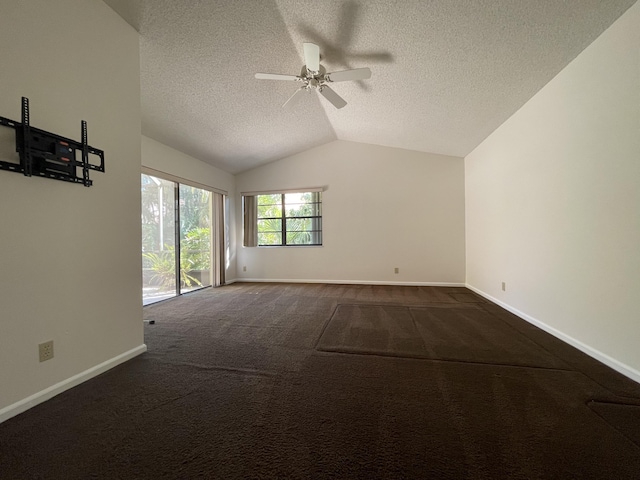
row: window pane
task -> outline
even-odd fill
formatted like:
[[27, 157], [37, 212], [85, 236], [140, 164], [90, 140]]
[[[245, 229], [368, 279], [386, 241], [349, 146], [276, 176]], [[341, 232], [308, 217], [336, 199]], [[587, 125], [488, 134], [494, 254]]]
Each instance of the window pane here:
[[143, 174], [141, 178], [142, 234], [143, 294], [143, 304], [150, 304], [176, 295], [175, 234], [175, 183], [170, 181]]
[[180, 290], [182, 294], [211, 284], [211, 192], [182, 184], [179, 186], [180, 202]]
[[281, 232], [268, 232], [264, 233], [258, 233], [258, 245], [282, 245], [282, 236]]
[[258, 205], [258, 218], [282, 218], [282, 209], [280, 204], [274, 204], [272, 205]]
[[314, 203], [306, 203], [302, 204], [286, 204], [286, 217], [317, 216], [321, 215], [321, 208], [320, 204]]
[[275, 232], [280, 233], [282, 229], [282, 219], [259, 219], [257, 222], [258, 232], [260, 233]]
[[266, 204], [281, 203], [282, 195], [283, 194], [278, 193], [275, 193], [271, 194], [265, 194], [257, 195], [259, 205], [260, 204]]
[[286, 233], [287, 244], [296, 245], [322, 245], [321, 232], [321, 218], [290, 218], [286, 220], [287, 230], [287, 235]]
[[320, 215], [320, 198], [318, 192], [307, 192], [305, 193], [297, 193], [285, 194], [285, 201], [286, 215], [290, 217], [309, 216], [316, 216]]
[[258, 245], [282, 245], [282, 220], [278, 219], [265, 219], [263, 220], [258, 220], [257, 226], [258, 228]]
[[258, 218], [282, 218], [282, 194], [270, 194], [268, 195], [257, 195], [258, 214]]
[[280, 205], [282, 202], [282, 195], [280, 194], [269, 194], [267, 195], [258, 195], [257, 197], [257, 201], [258, 205]]
[[286, 221], [286, 228], [287, 232], [294, 232], [307, 231], [312, 230], [312, 218], [288, 218]]
[[312, 244], [312, 236], [311, 232], [305, 231], [307, 232], [287, 232], [287, 245], [308, 245]]

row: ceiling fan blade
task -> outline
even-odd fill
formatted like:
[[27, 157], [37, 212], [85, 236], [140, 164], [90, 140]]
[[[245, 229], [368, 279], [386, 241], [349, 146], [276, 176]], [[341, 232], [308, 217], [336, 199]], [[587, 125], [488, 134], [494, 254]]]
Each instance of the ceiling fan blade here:
[[355, 80], [360, 80], [369, 79], [371, 76], [371, 70], [368, 68], [360, 68], [356, 69], [342, 71], [329, 73], [325, 74], [325, 79], [330, 82], [337, 82]]
[[324, 85], [319, 88], [319, 92], [331, 103], [338, 109], [343, 108], [348, 103], [336, 93], [331, 88], [326, 85]]
[[305, 64], [307, 69], [314, 72], [318, 72], [320, 68], [320, 52], [318, 46], [312, 43], [303, 43], [304, 54]]
[[295, 81], [301, 80], [298, 76], [292, 75], [277, 74], [263, 73], [256, 73], [255, 76], [256, 79], [276, 80]]
[[301, 99], [302, 98], [303, 98], [305, 93], [309, 93], [309, 91], [306, 87], [302, 87], [297, 90], [294, 93], [282, 106], [283, 108], [288, 106], [291, 107], [299, 103]]

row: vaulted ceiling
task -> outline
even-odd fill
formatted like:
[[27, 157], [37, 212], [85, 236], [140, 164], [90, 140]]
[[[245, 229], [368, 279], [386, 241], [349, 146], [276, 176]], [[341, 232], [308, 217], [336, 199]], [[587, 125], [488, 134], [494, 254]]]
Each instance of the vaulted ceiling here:
[[[464, 157], [538, 91], [637, 0], [333, 0], [104, 0], [140, 33], [142, 134], [234, 174], [336, 139], [341, 139]], [[314, 92], [294, 108], [281, 107], [299, 85], [295, 83], [254, 79], [255, 72], [299, 74], [303, 63], [303, 41], [319, 44], [323, 64], [329, 72], [369, 66], [372, 79], [334, 84], [333, 89], [349, 103], [339, 111]]]

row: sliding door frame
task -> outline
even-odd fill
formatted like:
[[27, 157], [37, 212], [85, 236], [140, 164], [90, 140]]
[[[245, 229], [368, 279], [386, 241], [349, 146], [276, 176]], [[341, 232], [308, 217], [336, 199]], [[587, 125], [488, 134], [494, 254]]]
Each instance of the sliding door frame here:
[[[184, 185], [206, 191], [210, 193], [208, 205], [210, 223], [209, 228], [210, 232], [209, 251], [210, 259], [209, 284], [189, 291], [188, 293], [213, 286], [217, 286], [217, 280], [220, 275], [214, 269], [220, 269], [221, 265], [217, 265], [217, 261], [224, 261], [224, 251], [217, 253], [216, 244], [226, 244], [225, 233], [226, 219], [224, 206], [227, 202], [228, 192], [224, 190], [219, 189], [147, 167], [141, 167], [141, 175], [146, 175], [172, 182], [174, 186], [174, 220], [175, 268], [176, 281], [175, 292], [176, 297], [182, 295], [181, 274], [181, 230], [180, 207], [180, 186]], [[223, 228], [217, 228], [220, 219], [214, 218], [214, 214], [218, 214], [214, 207], [216, 193], [222, 196], [222, 221]], [[222, 235], [222, 242], [218, 241]]]

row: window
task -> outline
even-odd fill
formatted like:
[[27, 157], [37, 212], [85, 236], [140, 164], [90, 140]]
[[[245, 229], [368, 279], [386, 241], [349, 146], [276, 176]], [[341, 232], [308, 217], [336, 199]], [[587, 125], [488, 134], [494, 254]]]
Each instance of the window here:
[[250, 196], [244, 196], [245, 220], [245, 246], [283, 246], [322, 245], [321, 191], [314, 192], [280, 193], [261, 194]]

